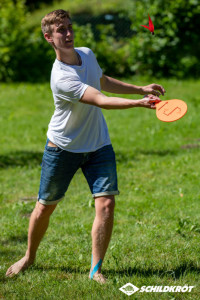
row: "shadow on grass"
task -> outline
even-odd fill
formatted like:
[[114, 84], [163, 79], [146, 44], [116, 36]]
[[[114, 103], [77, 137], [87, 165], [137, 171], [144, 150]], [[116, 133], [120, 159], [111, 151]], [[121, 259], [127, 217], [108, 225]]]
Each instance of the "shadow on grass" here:
[[166, 149], [168, 150], [140, 150], [140, 154], [147, 155], [156, 156], [163, 157], [169, 155], [174, 156], [178, 154], [178, 151], [176, 150]]
[[[188, 273], [200, 273], [200, 267], [197, 267], [193, 262], [187, 263], [188, 262], [181, 264], [175, 268], [170, 270], [166, 270], [161, 268], [159, 269], [155, 269], [153, 270], [149, 268], [145, 270], [138, 268], [118, 269], [104, 270], [103, 274], [107, 277], [108, 276], [113, 278], [113, 279], [117, 276], [115, 275], [122, 276], [126, 276], [131, 277], [132, 275], [136, 275], [144, 277], [149, 277], [156, 276], [161, 278], [166, 277], [170, 277], [174, 280], [176, 280]], [[88, 274], [90, 270], [89, 268], [86, 270], [82, 270], [82, 268], [78, 267], [74, 267], [74, 268], [70, 266], [64, 267], [49, 266], [45, 266], [45, 262], [43, 266], [39, 265], [33, 265], [24, 273], [38, 270], [39, 271], [50, 271], [54, 270], [58, 272], [61, 272], [73, 274]], [[4, 282], [8, 281], [12, 280], [8, 278], [3, 274], [0, 274], [0, 282]], [[66, 275], [65, 275], [60, 274], [59, 278], [61, 281], [63, 276], [63, 280], [66, 280]], [[13, 280], [15, 280], [19, 277], [15, 275], [12, 279]]]
[[[44, 271], [46, 272], [54, 270], [54, 271], [67, 273], [74, 274], [89, 274], [89, 269], [84, 271], [79, 267], [74, 268], [72, 267], [61, 267], [49, 266], [45, 266], [45, 264], [44, 262], [44, 266], [38, 265], [33, 265], [31, 266], [26, 270], [22, 273], [19, 274], [24, 274], [29, 273], [32, 271]], [[12, 281], [18, 279], [16, 278], [20, 278], [18, 276], [14, 276], [11, 278], [5, 276], [5, 274], [0, 274], [0, 282], [6, 282], [12, 280]], [[12, 263], [17, 261], [17, 259], [14, 259], [11, 263], [12, 265]], [[62, 275], [58, 278], [62, 280]], [[66, 281], [66, 276], [63, 276], [63, 280], [64, 278]], [[19, 260], [21, 258], [20, 256]], [[8, 254], [10, 254], [9, 252]], [[6, 273], [6, 270], [5, 271]]]
[[116, 158], [117, 162], [121, 163], [125, 163], [131, 161], [137, 160], [138, 162], [138, 156], [144, 155], [147, 156], [153, 156], [162, 157], [170, 155], [170, 156], [174, 156], [178, 154], [178, 151], [176, 150], [169, 150], [171, 149], [165, 150], [150, 150], [138, 149], [137, 152], [135, 148], [132, 152], [131, 149], [128, 149], [127, 152], [118, 151], [118, 150], [115, 151], [116, 155]]
[[23, 243], [27, 241], [27, 233], [25, 234], [19, 235], [15, 235], [11, 236], [6, 239], [0, 240], [0, 244], [3, 246], [6, 246], [10, 244], [11, 245], [21, 243]]
[[52, 266], [45, 266], [45, 262], [43, 266], [39, 265], [37, 265], [33, 266], [34, 270], [46, 271], [50, 271], [54, 270], [63, 272], [67, 273], [84, 274], [89, 273], [90, 269], [84, 270], [80, 267], [67, 266], [63, 267], [65, 266], [58, 267]]
[[117, 274], [121, 276], [127, 276], [138, 275], [144, 277], [148, 277], [155, 276], [155, 275], [161, 278], [167, 276], [167, 277], [171, 277], [175, 279], [178, 279], [187, 273], [192, 273], [192, 272], [200, 274], [200, 267], [196, 266], [193, 262], [185, 262], [173, 269], [168, 269], [170, 270], [159, 268], [161, 269], [155, 269], [151, 268], [145, 269], [141, 269], [136, 267], [132, 268], [123, 269], [115, 270], [109, 270], [104, 273], [109, 274], [114, 276]]
[[[116, 275], [123, 276], [127, 276], [131, 277], [132, 275], [136, 275], [144, 277], [151, 277], [156, 275], [157, 276], [161, 278], [165, 277], [170, 277], [173, 279], [178, 279], [187, 273], [192, 273], [192, 272], [200, 274], [200, 267], [196, 266], [193, 262], [185, 262], [173, 269], [168, 269], [170, 270], [159, 268], [161, 269], [154, 269], [150, 268], [146, 269], [141, 269], [138, 267], [123, 269], [114, 269], [104, 270], [103, 273], [114, 278]], [[89, 273], [90, 269], [83, 270], [81, 267], [77, 266], [78, 267], [68, 266], [62, 266], [58, 267], [51, 265], [46, 266], [44, 261], [44, 265], [33, 265], [31, 268], [35, 270], [42, 271], [50, 271], [54, 270], [59, 272], [72, 273], [86, 274]]]
[[11, 256], [13, 257], [17, 257], [18, 254], [20, 257], [21, 252], [20, 251], [5, 249], [1, 249], [0, 252], [1, 257], [7, 257], [7, 259], [11, 257]]
[[[33, 166], [40, 165], [42, 161], [43, 152], [21, 151], [15, 151], [7, 154], [1, 155], [0, 156], [0, 169], [9, 168], [7, 167], [28, 166]], [[130, 148], [126, 151], [128, 152], [116, 151], [116, 158], [117, 162], [123, 162], [125, 163], [131, 160], [138, 160], [138, 155], [154, 156], [163, 157], [168, 155], [172, 155], [173, 156], [177, 154], [177, 151], [169, 150], [145, 150], [143, 149], [139, 150], [133, 149], [133, 151], [132, 152]]]
[[39, 164], [41, 165], [43, 152], [22, 151], [21, 151], [17, 151], [15, 152], [11, 152], [7, 154], [3, 155], [0, 155], [0, 169], [8, 168], [8, 167], [27, 166], [35, 166]]

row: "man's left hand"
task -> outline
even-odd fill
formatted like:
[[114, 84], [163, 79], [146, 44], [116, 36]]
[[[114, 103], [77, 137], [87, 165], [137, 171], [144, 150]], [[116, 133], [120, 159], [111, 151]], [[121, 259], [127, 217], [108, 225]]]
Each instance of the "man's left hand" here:
[[152, 94], [157, 96], [164, 95], [165, 91], [166, 92], [164, 88], [161, 85], [155, 84], [154, 83], [146, 86], [144, 86], [142, 88], [142, 93], [143, 95], [148, 94]]

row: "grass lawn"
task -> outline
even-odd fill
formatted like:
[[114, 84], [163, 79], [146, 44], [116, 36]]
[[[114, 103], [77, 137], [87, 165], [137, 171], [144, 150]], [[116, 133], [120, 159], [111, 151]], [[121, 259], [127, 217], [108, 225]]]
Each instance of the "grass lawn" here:
[[[90, 266], [91, 242], [90, 233], [94, 216], [94, 203], [83, 175], [79, 171], [75, 176], [65, 197], [53, 214], [49, 228], [39, 248], [36, 263], [25, 273], [10, 279], [5, 278], [5, 273], [10, 264], [21, 258], [24, 254], [26, 247], [27, 231], [30, 214], [35, 204], [39, 185], [42, 155], [46, 137], [47, 126], [54, 109], [49, 84], [38, 85], [24, 84], [0, 84], [0, 139], [1, 143], [0, 154], [0, 270], [0, 299], [49, 299], [127, 299], [127, 296], [118, 289], [129, 282], [140, 288], [144, 286], [195, 286], [190, 293], [145, 293], [136, 292], [130, 299], [200, 299], [200, 264], [199, 253], [200, 231], [200, 191], [199, 187], [200, 155], [199, 111], [200, 107], [200, 81], [152, 80], [164, 86], [167, 92], [163, 100], [174, 98], [185, 100], [188, 105], [188, 113], [180, 120], [173, 123], [165, 123], [158, 120], [155, 115], [155, 111], [139, 108], [127, 110], [104, 111], [117, 159], [120, 195], [116, 199], [115, 221], [113, 234], [103, 267], [104, 274], [108, 279], [108, 284], [101, 286], [87, 279]], [[127, 79], [138, 85], [144, 85], [150, 83], [147, 79], [137, 78]], [[132, 96], [133, 99], [141, 96]]]

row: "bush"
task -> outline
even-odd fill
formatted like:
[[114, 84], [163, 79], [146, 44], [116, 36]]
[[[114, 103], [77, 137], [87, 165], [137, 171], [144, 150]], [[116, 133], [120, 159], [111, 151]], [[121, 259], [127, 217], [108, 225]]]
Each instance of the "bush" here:
[[[145, 72], [150, 75], [163, 76], [174, 76], [179, 78], [188, 77], [200, 77], [200, 42], [199, 37], [200, 15], [200, 7], [197, 0], [181, 0], [177, 1], [165, 0], [167, 1], [159, 0], [149, 1], [141, 0], [135, 2], [135, 6], [127, 12], [132, 20], [132, 28], [137, 34], [130, 39], [130, 59], [133, 62], [132, 67], [136, 72], [141, 73]], [[148, 30], [138, 25], [141, 24], [148, 24], [148, 14], [149, 12], [155, 26], [155, 34], [153, 37]]]
[[13, 1], [11, 0], [4, 0], [4, 4], [0, 3], [1, 12], [0, 27], [0, 81], [30, 81], [47, 80], [50, 75], [51, 64], [55, 56], [53, 49], [47, 44], [42, 35], [40, 27], [34, 28], [26, 28], [26, 22], [30, 15], [26, 11], [24, 1], [20, 0]]
[[0, 37], [1, 35], [0, 42], [0, 80], [4, 80], [9, 81], [17, 79], [15, 75], [18, 67], [18, 59], [20, 55], [21, 50], [24, 46], [25, 42], [28, 37], [28, 32], [24, 30], [25, 19], [26, 19], [24, 7], [24, 2], [20, 0], [17, 0], [15, 5], [13, 1], [8, 0], [4, 0], [2, 4], [0, 1], [1, 18], [0, 19]]
[[26, 0], [25, 3], [25, 4], [28, 9], [28, 10], [33, 11], [37, 9], [41, 6], [48, 3], [49, 4], [50, 4], [54, 1], [52, 0], [44, 0], [46, 1], [42, 0], [44, 1], [38, 0]]
[[100, 33], [98, 41], [96, 41], [90, 24], [88, 24], [85, 26], [77, 26], [75, 23], [74, 27], [75, 33], [75, 45], [78, 47], [83, 45], [92, 49], [96, 56], [100, 65], [104, 72], [110, 75], [123, 75], [128, 66], [127, 61], [127, 53], [129, 53], [127, 46], [128, 45], [124, 45], [124, 42], [118, 41], [113, 37], [114, 29], [112, 25], [99, 25], [97, 29]]
[[[124, 20], [128, 18], [131, 20], [131, 29], [134, 34], [130, 37], [122, 37], [118, 35], [119, 23], [117, 31], [114, 22], [107, 25], [103, 24], [86, 24], [82, 26], [74, 23], [75, 35], [75, 46], [85, 46], [91, 48], [96, 55], [100, 65], [105, 73], [115, 76], [125, 76], [131, 74], [153, 75], [157, 77], [161, 77], [174, 76], [178, 78], [189, 77], [200, 77], [200, 42], [199, 37], [200, 15], [200, 7], [197, 0], [179, 0], [175, 1], [167, 0], [137, 0], [135, 1], [128, 1], [129, 5], [125, 11], [120, 13], [120, 17], [124, 15]], [[1, 16], [0, 23], [0, 81], [44, 81], [49, 80], [52, 64], [55, 58], [54, 51], [45, 40], [41, 32], [40, 23], [35, 27], [27, 27], [27, 21], [31, 16], [27, 11], [23, 0], [4, 0], [2, 5], [0, 1]], [[144, 28], [139, 25], [144, 24], [148, 24], [148, 13], [150, 14], [155, 26], [155, 35], [153, 36]], [[94, 36], [94, 32], [99, 32], [97, 37]]]

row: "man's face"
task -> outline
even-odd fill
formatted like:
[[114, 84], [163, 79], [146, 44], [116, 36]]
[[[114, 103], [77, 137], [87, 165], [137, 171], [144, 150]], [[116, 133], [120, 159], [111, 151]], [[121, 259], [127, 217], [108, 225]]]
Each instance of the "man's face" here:
[[52, 27], [52, 32], [51, 37], [53, 41], [53, 43], [56, 49], [65, 50], [74, 48], [74, 35], [71, 21], [67, 18], [64, 19], [58, 23], [53, 24]]

